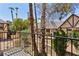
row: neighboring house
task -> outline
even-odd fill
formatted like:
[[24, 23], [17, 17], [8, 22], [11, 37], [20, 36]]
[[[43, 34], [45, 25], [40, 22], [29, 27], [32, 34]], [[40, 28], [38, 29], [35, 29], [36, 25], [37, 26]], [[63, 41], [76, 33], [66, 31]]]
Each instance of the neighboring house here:
[[79, 31], [79, 16], [75, 15], [76, 14], [72, 14], [69, 16], [68, 17], [58, 28], [58, 29], [61, 28], [67, 33], [71, 33], [72, 30], [76, 30]]
[[[74, 28], [77, 30], [79, 30], [79, 16], [78, 16], [74, 14], [69, 14], [68, 16], [63, 19], [66, 21], [50, 21], [46, 20], [45, 24], [45, 28], [46, 30], [44, 31], [51, 33], [55, 31], [57, 29], [61, 28], [66, 32], [70, 31]], [[38, 29], [41, 30], [41, 22], [39, 22], [38, 25]]]
[[4, 21], [1, 19], [0, 20], [0, 38], [7, 38], [8, 26], [9, 26], [8, 22]]
[[[70, 15], [66, 15], [68, 16], [64, 18], [63, 21], [55, 21], [57, 22], [52, 21], [48, 22], [50, 21], [46, 20], [45, 25], [46, 32], [52, 33], [57, 29], [58, 31], [61, 27], [69, 36], [72, 32], [72, 30], [76, 30], [79, 31], [79, 16], [78, 16], [75, 14], [68, 14]], [[67, 45], [68, 45], [66, 50], [69, 52], [71, 52], [71, 41], [68, 41]], [[74, 45], [72, 45], [73, 47], [73, 53], [76, 53], [76, 49]], [[38, 29], [41, 30], [41, 23], [38, 23]], [[78, 48], [79, 46], [79, 45], [77, 46]], [[78, 40], [77, 42], [79, 43]]]
[[[72, 14], [68, 16], [65, 20], [58, 28], [58, 29], [61, 28], [66, 32], [68, 36], [72, 36], [72, 31], [74, 30], [79, 32], [79, 16], [75, 14]], [[71, 43], [69, 42], [68, 44], [67, 51], [71, 52]], [[77, 51], [74, 45], [72, 43], [73, 49], [73, 53], [75, 53], [76, 55]], [[79, 48], [79, 41], [76, 41], [77, 48]]]
[[[55, 22], [53, 21], [46, 20], [45, 23], [45, 29], [46, 33], [53, 33], [59, 26], [60, 25], [62, 24], [62, 21]], [[41, 22], [39, 22], [38, 25], [38, 30], [40, 33], [41, 29]], [[36, 28], [36, 27], [35, 26], [35, 28]]]

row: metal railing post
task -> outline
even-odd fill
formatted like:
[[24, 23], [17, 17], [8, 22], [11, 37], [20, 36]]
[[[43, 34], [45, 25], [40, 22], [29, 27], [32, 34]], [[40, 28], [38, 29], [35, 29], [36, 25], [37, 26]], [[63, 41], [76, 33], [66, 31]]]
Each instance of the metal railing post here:
[[51, 57], [52, 55], [52, 43], [53, 45], [52, 40], [52, 32], [51, 35]]
[[71, 57], [73, 53], [73, 40], [71, 38]]
[[0, 51], [0, 56], [3, 56], [3, 51]]

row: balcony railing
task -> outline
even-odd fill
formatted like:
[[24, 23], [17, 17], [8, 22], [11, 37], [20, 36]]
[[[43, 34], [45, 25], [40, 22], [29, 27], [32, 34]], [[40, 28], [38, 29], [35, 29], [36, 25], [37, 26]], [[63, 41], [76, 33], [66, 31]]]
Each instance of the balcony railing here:
[[[6, 51], [11, 51], [9, 50], [14, 49], [17, 51], [14, 51], [13, 55], [15, 53], [22, 50], [27, 54], [27, 53], [31, 56], [35, 55], [34, 54], [33, 51], [33, 47], [32, 43], [33, 43], [31, 39], [31, 34], [34, 34], [35, 36], [35, 40], [37, 47], [37, 48], [40, 53], [42, 44], [41, 42], [42, 40], [42, 34], [40, 33], [31, 33], [17, 32], [16, 33], [12, 32], [0, 32], [0, 55], [4, 55], [2, 53]], [[68, 37], [54, 36], [51, 34], [47, 35], [46, 33], [45, 38], [45, 51], [48, 57], [50, 55], [51, 56], [55, 56], [56, 54], [55, 49], [54, 51], [54, 46], [53, 42], [55, 39], [54, 40], [55, 37], [62, 38], [66, 38], [68, 40], [67, 45], [67, 47], [66, 52], [63, 52], [67, 55], [77, 55], [75, 56], [79, 55], [79, 46], [77, 43], [77, 50], [75, 47], [73, 43], [74, 41], [78, 41], [76, 42], [79, 43], [79, 38]], [[10, 55], [11, 54], [12, 56], [12, 53], [8, 52], [6, 54]], [[20, 48], [18, 51], [17, 48]]]

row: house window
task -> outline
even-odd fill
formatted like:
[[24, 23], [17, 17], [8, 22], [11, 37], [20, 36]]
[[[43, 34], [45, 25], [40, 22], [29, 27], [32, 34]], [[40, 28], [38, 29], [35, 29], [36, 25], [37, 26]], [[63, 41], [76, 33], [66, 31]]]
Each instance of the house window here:
[[45, 29], [47, 30], [45, 31], [50, 33], [50, 29]]
[[5, 26], [3, 24], [0, 24], [0, 29], [1, 29]]
[[72, 29], [67, 28], [69, 29], [66, 30], [71, 31]]

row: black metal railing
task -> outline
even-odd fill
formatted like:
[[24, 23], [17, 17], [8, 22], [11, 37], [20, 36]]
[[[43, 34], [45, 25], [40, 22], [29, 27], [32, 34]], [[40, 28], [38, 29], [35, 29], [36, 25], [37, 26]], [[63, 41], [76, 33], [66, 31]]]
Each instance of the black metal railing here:
[[[70, 37], [66, 36], [68, 37], [57, 36], [53, 36], [52, 34], [48, 34], [48, 36], [46, 33], [45, 38], [45, 50], [47, 54], [48, 55], [52, 56], [56, 55], [56, 51], [55, 53], [54, 46], [53, 41], [54, 41], [56, 37], [60, 38], [67, 39], [67, 48], [65, 53], [64, 51], [65, 55], [69, 55], [74, 56], [72, 55], [78, 56], [79, 54], [79, 49], [75, 47], [74, 42], [75, 40], [78, 44], [79, 42], [79, 38]], [[41, 33], [39, 34], [35, 33], [34, 34], [39, 36], [37, 37], [36, 38], [36, 40], [37, 46], [41, 46], [41, 42], [42, 34]], [[37, 47], [39, 48], [37, 49], [41, 51], [41, 48]], [[79, 47], [79, 45], [76, 46]], [[33, 33], [32, 32], [32, 34], [33, 34]], [[37, 39], [38, 38], [38, 41]], [[40, 43], [39, 44], [39, 42], [40, 42]], [[68, 50], [68, 51], [67, 52], [67, 50]]]
[[[17, 32], [15, 34], [11, 34], [15, 32], [0, 32], [0, 53], [2, 56], [2, 52], [12, 49], [17, 47], [21, 47], [24, 51], [24, 52], [28, 53], [32, 56], [34, 56], [34, 55], [33, 51], [34, 53], [33, 48], [32, 42], [33, 43], [31, 39], [31, 34], [34, 34], [35, 36], [35, 40], [37, 47], [38, 51], [41, 52], [41, 47], [42, 49], [41, 45], [42, 46], [41, 40], [42, 42], [42, 34], [40, 33], [31, 33]], [[48, 57], [49, 56], [53, 56], [57, 55], [54, 49], [54, 45], [53, 41], [55, 40], [55, 37], [62, 38], [64, 38], [68, 40], [67, 44], [68, 44], [66, 51], [65, 53], [64, 51], [65, 55], [71, 55], [72, 56], [73, 55], [78, 56], [79, 55], [78, 51], [79, 53], [79, 47], [78, 49], [79, 46], [77, 43], [77, 49], [76, 47], [75, 49], [74, 42], [76, 41], [78, 43], [79, 42], [79, 38], [69, 37], [55, 36], [54, 36], [51, 34], [45, 34], [45, 51]]]

